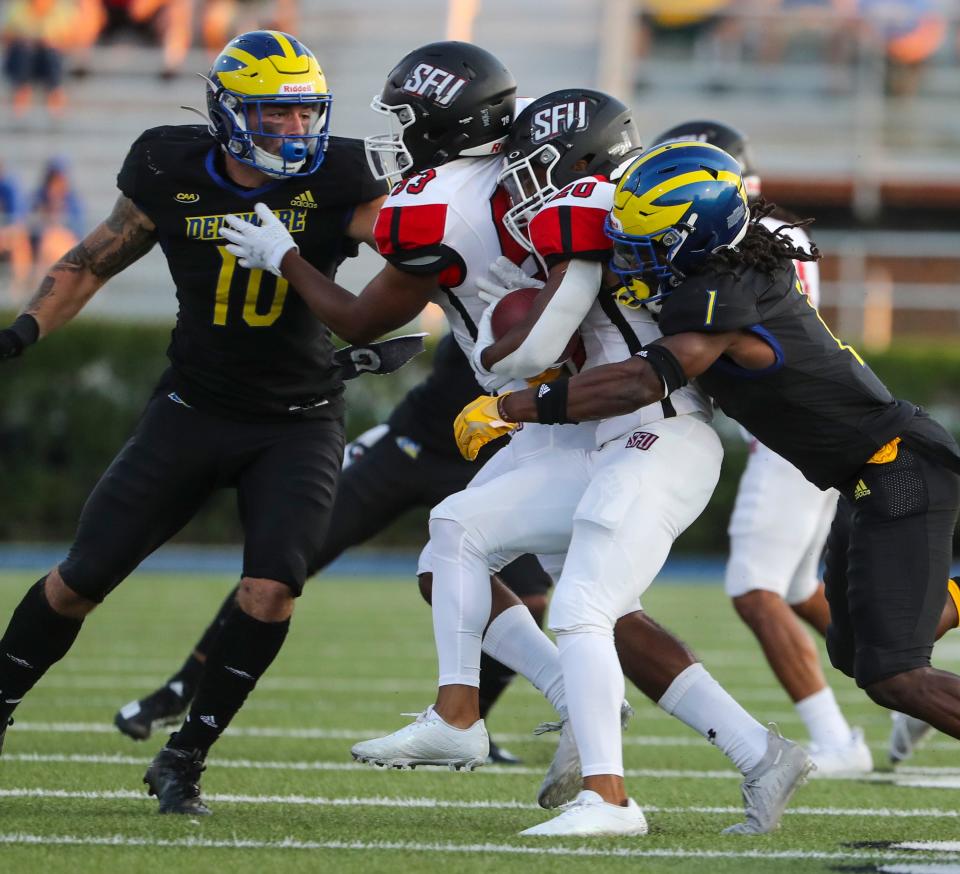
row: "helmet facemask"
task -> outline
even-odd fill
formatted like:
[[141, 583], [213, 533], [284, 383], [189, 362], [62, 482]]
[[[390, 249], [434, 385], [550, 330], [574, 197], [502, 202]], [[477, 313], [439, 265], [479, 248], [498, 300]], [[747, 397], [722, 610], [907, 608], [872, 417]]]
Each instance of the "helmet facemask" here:
[[369, 136], [364, 139], [364, 145], [367, 161], [374, 178], [392, 183], [403, 177], [414, 166], [414, 159], [404, 141], [404, 131], [416, 122], [416, 114], [411, 104], [391, 105], [384, 103], [379, 94], [373, 97], [370, 108], [387, 118], [388, 133]]
[[[224, 149], [237, 161], [254, 167], [269, 176], [279, 178], [307, 175], [315, 171], [322, 162], [328, 139], [331, 94], [292, 95], [284, 94], [250, 97], [231, 92], [221, 86], [209, 96], [211, 115], [222, 123], [227, 134]], [[291, 134], [278, 131], [269, 118], [270, 108], [278, 106], [302, 108], [310, 113], [303, 134]]]
[[511, 236], [527, 251], [533, 251], [527, 231], [529, 223], [541, 208], [558, 190], [553, 181], [553, 172], [562, 157], [560, 151], [550, 143], [546, 143], [529, 154], [514, 152], [507, 156], [505, 164], [497, 180], [503, 186], [511, 201], [512, 206], [504, 215], [502, 221]]

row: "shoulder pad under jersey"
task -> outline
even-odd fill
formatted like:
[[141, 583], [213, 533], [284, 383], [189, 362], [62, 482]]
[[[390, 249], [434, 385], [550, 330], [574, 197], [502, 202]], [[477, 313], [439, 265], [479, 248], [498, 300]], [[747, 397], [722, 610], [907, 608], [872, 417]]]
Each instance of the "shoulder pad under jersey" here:
[[462, 173], [456, 163], [430, 169], [402, 181], [395, 186], [381, 208], [374, 230], [378, 250], [385, 259], [402, 271], [415, 274], [439, 274], [439, 285], [454, 288], [463, 281], [466, 270], [461, 252], [463, 234], [470, 231], [457, 208], [458, 195], [462, 196], [461, 185], [471, 177]]
[[604, 222], [613, 204], [614, 185], [601, 177], [586, 177], [564, 187], [543, 206], [529, 223], [528, 232], [533, 247], [549, 268], [562, 261], [577, 259], [606, 262], [610, 256], [612, 244], [604, 232]]
[[659, 318], [659, 327], [665, 335], [691, 331], [708, 333], [732, 331], [753, 326], [762, 323], [761, 310], [763, 306], [761, 301], [774, 286], [780, 283], [780, 274], [773, 278], [753, 268], [741, 268], [733, 272], [710, 271], [689, 277], [682, 282], [664, 299]]

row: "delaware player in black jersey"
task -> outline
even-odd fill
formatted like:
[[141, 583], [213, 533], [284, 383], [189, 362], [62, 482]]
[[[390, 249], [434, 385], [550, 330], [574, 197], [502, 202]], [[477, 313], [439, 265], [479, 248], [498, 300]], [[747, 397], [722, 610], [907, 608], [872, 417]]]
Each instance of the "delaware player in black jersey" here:
[[117, 179], [121, 194], [111, 215], [53, 267], [15, 325], [0, 334], [0, 357], [11, 357], [71, 319], [105, 282], [160, 242], [176, 287], [179, 310], [168, 353], [170, 363], [134, 434], [89, 495], [68, 558], [30, 589], [16, 610], [0, 642], [0, 742], [15, 707], [51, 665], [67, 654], [86, 616], [155, 549], [185, 525], [215, 488], [235, 487], [245, 532], [243, 575], [236, 600], [208, 654], [206, 670], [184, 724], [154, 760], [144, 777], [162, 812], [206, 814], [198, 783], [206, 754], [280, 650], [308, 569], [316, 566], [329, 520], [343, 452], [343, 386], [329, 333], [282, 278], [238, 265], [219, 235], [222, 218], [263, 201], [296, 238], [306, 259], [328, 277], [362, 240], [373, 245], [372, 228], [386, 189], [370, 175], [361, 143], [327, 135], [331, 98], [316, 57], [294, 37], [275, 31], [255, 31], [234, 39], [215, 60], [208, 81], [209, 126], [161, 127], [146, 131], [133, 145]]
[[706, 144], [682, 143], [654, 147], [632, 162], [618, 184], [607, 228], [615, 246], [611, 267], [626, 288], [639, 281], [659, 286], [647, 302], [661, 305], [659, 324], [665, 336], [625, 362], [596, 368], [565, 382], [472, 403], [458, 418], [459, 443], [467, 450], [513, 428], [518, 421], [565, 422], [622, 414], [658, 401], [694, 377], [722, 409], [821, 488], [838, 488], [841, 507], [849, 513], [849, 527], [835, 526], [828, 541], [826, 585], [832, 618], [826, 639], [832, 663], [853, 678], [877, 703], [926, 721], [947, 734], [960, 738], [960, 677], [930, 666], [930, 655], [941, 617], [953, 610], [946, 598], [954, 530], [960, 505], [960, 449], [947, 432], [916, 405], [894, 398], [853, 348], [835, 337], [799, 287], [791, 260], [818, 256], [797, 250], [785, 238], [762, 227], [763, 208], [751, 219], [738, 163], [724, 151]]
[[[332, 562], [347, 549], [368, 540], [413, 507], [432, 508], [449, 495], [464, 489], [478, 467], [464, 460], [457, 449], [450, 425], [459, 409], [479, 392], [472, 368], [450, 333], [437, 344], [431, 374], [404, 397], [385, 422], [348, 445], [327, 534], [308, 576]], [[124, 706], [113, 721], [121, 732], [138, 741], [148, 738], [155, 724], [180, 716], [194, 696], [210, 649], [237, 596], [233, 589], [179, 671], [160, 688], [144, 698]], [[500, 577], [542, 624], [551, 579], [532, 555], [521, 556], [498, 572]], [[515, 673], [485, 654], [481, 663], [480, 691], [481, 711], [484, 718]], [[520, 761], [491, 741], [489, 758], [492, 763], [511, 764]], [[494, 443], [480, 459], [483, 463], [500, 447]]]

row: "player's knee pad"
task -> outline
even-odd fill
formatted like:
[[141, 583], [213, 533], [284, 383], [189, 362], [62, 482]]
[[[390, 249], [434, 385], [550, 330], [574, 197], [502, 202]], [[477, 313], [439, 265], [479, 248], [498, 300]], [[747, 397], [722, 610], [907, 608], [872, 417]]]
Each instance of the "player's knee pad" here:
[[591, 597], [590, 586], [564, 576], [550, 604], [548, 622], [549, 629], [557, 634], [590, 631], [602, 631], [611, 633], [618, 617], [618, 610], [613, 606], [604, 602], [605, 599]]
[[465, 491], [446, 499], [431, 512], [429, 523], [431, 543], [431, 548], [434, 558], [442, 554], [449, 557], [465, 549], [478, 556], [483, 556], [489, 567], [491, 554], [496, 551], [489, 546], [484, 533], [487, 528], [482, 519], [478, 521], [475, 511], [471, 513], [465, 505], [469, 504], [469, 499], [463, 499]]

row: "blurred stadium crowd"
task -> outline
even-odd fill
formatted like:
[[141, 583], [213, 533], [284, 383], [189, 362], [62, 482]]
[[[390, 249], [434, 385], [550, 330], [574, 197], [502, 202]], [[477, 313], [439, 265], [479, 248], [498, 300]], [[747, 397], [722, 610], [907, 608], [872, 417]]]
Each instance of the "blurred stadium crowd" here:
[[[361, 5], [343, 0], [4, 0], [0, 9], [6, 111], [0, 117], [0, 279], [0, 306], [18, 307], [40, 272], [109, 209], [116, 194], [111, 182], [130, 142], [149, 125], [190, 121], [177, 106], [200, 104], [196, 74], [235, 32], [262, 25], [294, 32], [315, 46], [335, 93], [334, 132], [348, 137], [368, 134], [374, 119], [366, 107], [382, 73], [382, 59], [400, 48], [445, 36], [460, 15], [460, 35], [490, 48], [512, 63], [524, 92], [532, 96], [560, 86], [591, 85], [619, 95], [635, 107], [645, 136], [688, 117], [718, 118], [749, 132], [770, 198], [817, 220], [815, 232], [824, 256], [824, 309], [844, 334], [882, 346], [895, 337], [955, 333], [960, 326], [960, 306], [954, 291], [960, 276], [960, 231], [955, 218], [960, 197], [960, 76], [960, 6], [951, 0], [462, 0], [366, 0]], [[160, 287], [166, 276], [147, 260], [115, 283], [118, 298], [108, 308], [93, 300], [93, 312], [128, 317], [168, 318], [174, 302]], [[375, 269], [376, 257], [369, 253], [343, 267], [343, 283], [358, 287]], [[603, 60], [613, 57], [616, 76], [605, 75]]]

